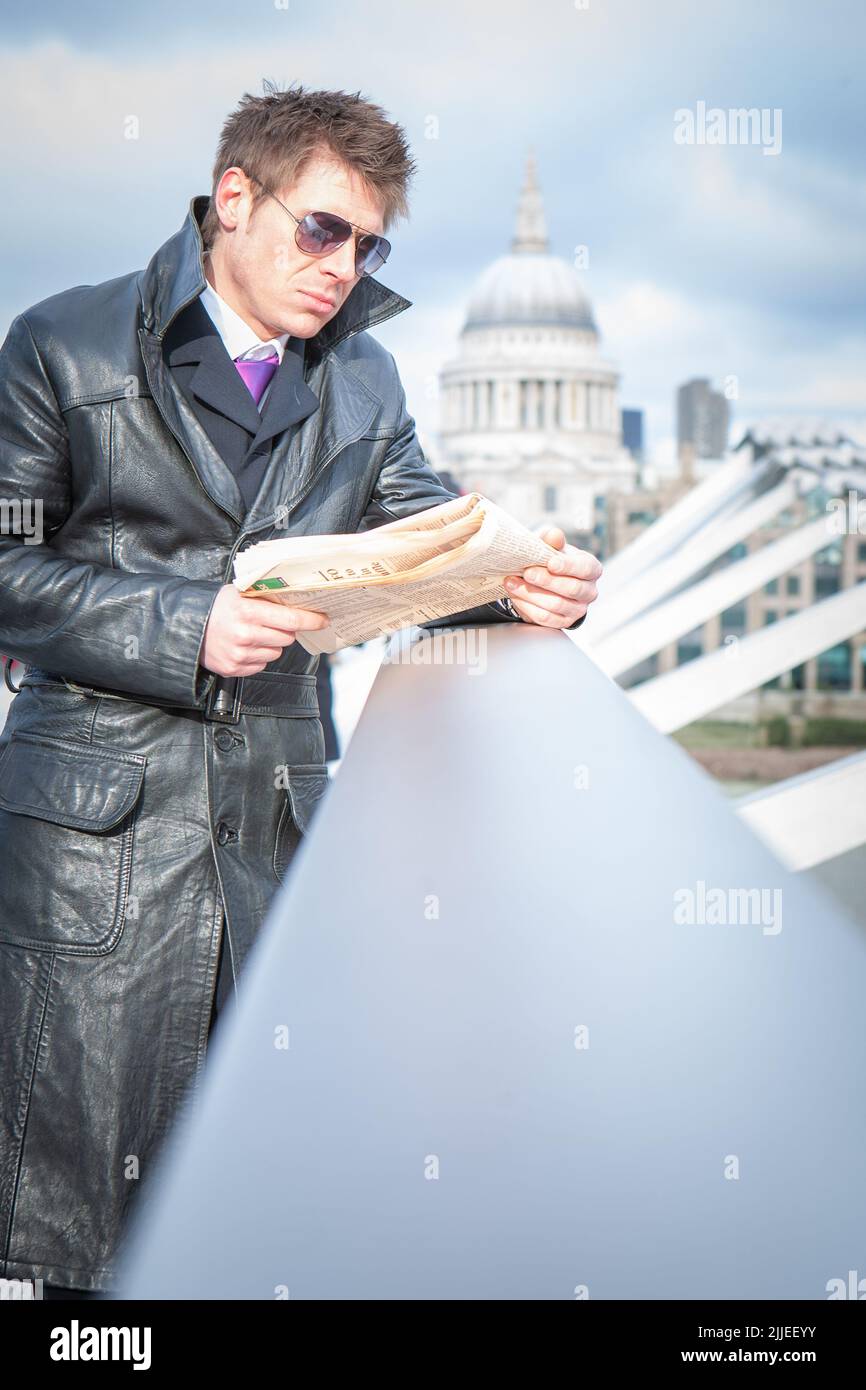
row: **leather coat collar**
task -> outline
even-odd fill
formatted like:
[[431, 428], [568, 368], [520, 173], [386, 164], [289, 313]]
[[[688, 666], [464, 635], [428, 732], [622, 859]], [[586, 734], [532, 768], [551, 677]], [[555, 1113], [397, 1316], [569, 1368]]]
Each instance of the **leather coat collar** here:
[[[179, 311], [202, 292], [207, 282], [203, 268], [203, 247], [201, 224], [210, 202], [209, 195], [196, 195], [191, 199], [187, 217], [182, 227], [157, 250], [142, 275], [140, 289], [144, 328], [161, 339]], [[383, 321], [410, 307], [412, 302], [382, 284], [371, 276], [364, 276], [356, 285], [338, 312], [317, 334], [306, 340], [306, 361], [312, 363], [349, 335]]]

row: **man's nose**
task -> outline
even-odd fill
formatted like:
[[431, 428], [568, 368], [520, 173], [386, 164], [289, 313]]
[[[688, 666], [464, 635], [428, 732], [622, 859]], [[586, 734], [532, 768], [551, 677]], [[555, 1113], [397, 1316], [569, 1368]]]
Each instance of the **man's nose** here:
[[352, 236], [340, 247], [323, 259], [322, 265], [330, 270], [343, 283], [355, 278], [356, 272], [355, 265], [356, 259], [355, 240]]

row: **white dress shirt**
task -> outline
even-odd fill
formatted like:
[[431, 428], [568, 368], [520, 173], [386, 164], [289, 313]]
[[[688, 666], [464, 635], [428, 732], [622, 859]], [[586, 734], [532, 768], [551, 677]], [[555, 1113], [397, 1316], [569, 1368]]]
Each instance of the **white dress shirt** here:
[[[215, 326], [231, 359], [256, 360], [267, 357], [275, 351], [281, 364], [290, 335], [286, 333], [267, 340], [261, 340], [255, 332], [235, 310], [208, 283], [200, 296], [201, 302]], [[270, 381], [259, 403], [259, 411], [263, 408], [272, 384]]]

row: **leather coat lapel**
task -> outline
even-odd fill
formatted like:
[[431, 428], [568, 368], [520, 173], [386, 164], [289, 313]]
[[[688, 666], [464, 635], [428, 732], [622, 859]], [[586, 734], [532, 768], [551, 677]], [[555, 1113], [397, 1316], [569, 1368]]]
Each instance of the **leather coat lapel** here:
[[[169, 368], [173, 370], [181, 365], [194, 365], [196, 369], [189, 381], [189, 388], [198, 399], [255, 435], [261, 426], [261, 417], [252, 396], [230, 359], [218, 331], [197, 299], [166, 334], [164, 345]], [[178, 327], [184, 331], [180, 338], [174, 333]]]
[[319, 398], [304, 380], [305, 343], [303, 339], [290, 338], [281, 364], [274, 376], [259, 421], [253, 444], [254, 449], [304, 418], [319, 408]]
[[275, 442], [268, 465], [246, 521], [246, 529], [254, 529], [269, 524], [284, 528], [292, 512], [338, 451], [362, 437], [380, 409], [382, 402], [334, 353], [312, 372], [310, 380], [319, 402], [319, 408], [311, 414], [288, 436]]
[[163, 355], [163, 345], [160, 337], [141, 328], [139, 332], [140, 347], [151, 394], [165, 422], [189, 459], [204, 490], [217, 506], [242, 525], [246, 509], [241, 492], [231, 470], [221, 457], [168, 368]]

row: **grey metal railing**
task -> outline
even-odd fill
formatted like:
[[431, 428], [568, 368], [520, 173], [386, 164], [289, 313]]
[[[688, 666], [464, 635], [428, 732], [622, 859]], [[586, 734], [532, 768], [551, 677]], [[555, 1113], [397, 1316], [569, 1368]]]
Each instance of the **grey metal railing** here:
[[343, 762], [247, 967], [236, 1012], [216, 1034], [193, 1110], [175, 1132], [139, 1209], [123, 1265], [120, 1296], [156, 1298], [827, 1298], [830, 1281], [866, 1269], [865, 1104], [866, 937], [833, 901], [774, 857], [686, 752], [657, 732], [576, 643], [548, 630], [500, 626], [483, 629], [486, 665], [394, 661], [383, 666]]

